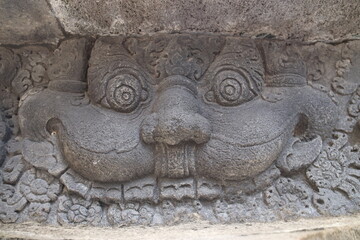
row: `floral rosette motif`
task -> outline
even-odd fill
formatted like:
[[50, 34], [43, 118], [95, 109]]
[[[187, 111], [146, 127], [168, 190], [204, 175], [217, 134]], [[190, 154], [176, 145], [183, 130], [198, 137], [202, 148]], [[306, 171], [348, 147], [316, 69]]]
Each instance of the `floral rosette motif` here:
[[22, 177], [21, 177], [19, 185], [20, 185], [20, 190], [24, 195], [29, 202], [36, 202], [45, 203], [50, 202], [56, 200], [61, 189], [61, 186], [59, 181], [50, 175], [40, 170], [31, 169], [26, 171]]
[[345, 133], [338, 133], [333, 134], [333, 139], [329, 141], [316, 161], [308, 169], [306, 173], [307, 178], [320, 189], [328, 189], [340, 191], [346, 194], [351, 200], [360, 203], [360, 198], [359, 194], [360, 188], [359, 182], [360, 170], [359, 171], [360, 163], [360, 151], [359, 146], [355, 145], [353, 146], [347, 145], [348, 137]]
[[34, 169], [29, 169], [31, 170], [26, 171], [20, 179], [19, 184], [20, 191], [24, 196], [30, 203], [27, 209], [29, 218], [38, 222], [45, 222], [51, 209], [51, 202], [53, 202], [57, 199], [59, 194], [61, 190], [61, 186], [58, 180], [50, 175], [43, 171]]
[[154, 214], [154, 210], [151, 206], [147, 205], [141, 206], [137, 203], [128, 203], [124, 205], [120, 204], [113, 204], [108, 208], [107, 213], [107, 218], [110, 224], [113, 225], [129, 225], [133, 224], [148, 225], [152, 222]]
[[95, 201], [88, 201], [79, 197], [72, 197], [62, 196], [59, 198], [58, 217], [58, 222], [63, 225], [74, 224], [81, 224], [85, 225], [89, 224], [93, 225], [97, 225], [100, 223], [102, 216], [102, 209], [99, 202]]

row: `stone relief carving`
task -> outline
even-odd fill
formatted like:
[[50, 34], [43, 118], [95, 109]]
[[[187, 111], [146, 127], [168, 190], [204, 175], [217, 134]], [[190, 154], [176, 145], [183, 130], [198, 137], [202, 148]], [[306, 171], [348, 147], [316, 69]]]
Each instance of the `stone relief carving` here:
[[273, 40], [253, 40], [235, 37], [200, 34], [160, 34], [152, 36], [132, 37], [102, 37], [93, 42], [84, 38], [65, 39], [56, 50], [40, 46], [23, 47], [19, 49], [0, 47], [1, 113], [0, 118], [1, 208], [0, 220], [5, 223], [28, 221], [63, 224], [88, 224], [98, 226], [140, 224], [144, 225], [171, 224], [201, 219], [214, 222], [264, 221], [325, 215], [338, 215], [359, 212], [360, 140], [360, 44], [355, 41], [337, 45], [296, 43]]

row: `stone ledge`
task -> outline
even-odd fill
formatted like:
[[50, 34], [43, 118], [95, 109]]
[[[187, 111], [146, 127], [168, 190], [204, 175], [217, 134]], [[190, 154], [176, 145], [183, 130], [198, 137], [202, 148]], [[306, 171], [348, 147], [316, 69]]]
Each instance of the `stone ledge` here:
[[311, 0], [296, 1], [262, 0], [238, 1], [234, 0], [220, 1], [187, 1], [181, 0], [175, 1], [165, 0], [148, 1], [120, 0], [98, 1], [76, 0], [72, 1], [66, 0], [17, 1], [5, 0], [0, 2], [0, 18], [2, 23], [0, 27], [0, 44], [12, 44], [16, 45], [46, 43], [55, 44], [66, 35], [94, 36], [148, 34], [159, 32], [167, 33], [180, 32], [195, 32], [228, 34], [250, 38], [266, 38], [287, 39], [310, 42], [321, 41], [341, 41], [360, 38], [360, 2], [356, 0], [339, 1]]
[[[194, 222], [186, 224], [168, 227], [137, 227], [115, 228], [83, 227], [60, 227], [42, 226], [34, 223], [10, 225], [4, 224], [0, 224], [0, 239], [35, 239], [39, 240], [48, 239], [59, 239], [78, 240], [76, 239], [100, 240], [125, 239], [129, 240], [142, 239], [150, 239], [163, 240], [170, 238], [174, 240], [181, 239], [198, 239], [231, 239], [254, 240], [262, 239], [273, 240], [277, 239], [297, 240], [304, 239], [309, 240], [320, 239], [318, 240], [335, 239], [354, 240], [359, 238], [360, 220], [360, 215], [353, 215], [353, 216], [330, 218], [303, 219], [298, 221], [290, 222], [281, 221], [270, 223], [252, 223], [240, 224], [212, 225], [205, 222]], [[337, 236], [340, 238], [329, 238], [332, 236]], [[343, 233], [343, 238], [340, 237]]]
[[24, 1], [2, 0], [0, 3], [0, 20], [1, 24], [0, 29], [0, 44], [10, 44], [14, 45], [27, 44], [38, 44], [42, 43], [49, 44], [57, 44], [58, 41], [64, 37], [63, 33], [59, 25], [55, 16], [54, 16], [45, 0], [28, 0]]

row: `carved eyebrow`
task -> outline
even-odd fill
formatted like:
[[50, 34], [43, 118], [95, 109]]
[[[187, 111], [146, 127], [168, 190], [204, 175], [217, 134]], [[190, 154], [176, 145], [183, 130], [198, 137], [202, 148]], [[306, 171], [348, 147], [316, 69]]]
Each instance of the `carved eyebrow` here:
[[261, 74], [260, 70], [254, 69], [250, 69], [253, 71], [252, 72], [248, 69], [245, 67], [239, 67], [235, 65], [231, 64], [227, 64], [226, 66], [225, 64], [220, 67], [217, 69], [222, 71], [226, 70], [230, 70], [233, 71], [238, 72], [244, 75], [246, 81], [249, 85], [251, 91], [252, 90], [254, 94], [261, 92], [263, 83], [264, 82], [262, 72]]
[[[285, 42], [265, 41], [258, 45], [264, 58], [265, 70], [265, 85], [268, 87], [292, 87], [303, 86], [307, 85], [307, 75], [306, 64], [301, 58], [296, 45], [294, 44], [289, 45]], [[291, 64], [282, 64], [284, 59]]]
[[[249, 85], [253, 93], [261, 92], [265, 74], [264, 69], [264, 64], [260, 52], [256, 46], [252, 43], [244, 41], [240, 41], [232, 38], [227, 39], [226, 43], [222, 50], [216, 57], [207, 70], [203, 77], [205, 81], [200, 85], [208, 85], [212, 83], [207, 82], [212, 80], [219, 70], [219, 69], [228, 67], [233, 70], [238, 71], [239, 69], [247, 75], [249, 79]], [[252, 56], [256, 56], [256, 60], [251, 60]]]

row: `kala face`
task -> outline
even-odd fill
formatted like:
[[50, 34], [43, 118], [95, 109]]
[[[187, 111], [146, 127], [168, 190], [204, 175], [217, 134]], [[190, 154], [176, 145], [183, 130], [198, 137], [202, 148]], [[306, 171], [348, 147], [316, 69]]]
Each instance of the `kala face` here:
[[[24, 97], [20, 110], [20, 122], [24, 135], [32, 141], [41, 141], [54, 136], [64, 159], [73, 170], [88, 180], [100, 182], [126, 182], [149, 176], [168, 178], [204, 177], [220, 181], [240, 181], [253, 178], [279, 163], [278, 159], [294, 139], [298, 139], [299, 148], [303, 146], [314, 148], [308, 152], [318, 153], [321, 141], [336, 120], [336, 106], [327, 95], [307, 85], [305, 66], [296, 52], [296, 47], [272, 42], [257, 42], [229, 37], [198, 35], [159, 35], [152, 37], [124, 38], [120, 37], [106, 37], [98, 39], [93, 47], [86, 72], [87, 58], [87, 42], [75, 39], [64, 42], [48, 71], [51, 82], [48, 88]], [[64, 54], [73, 56], [74, 65], [70, 60], [61, 60]], [[37, 115], [32, 114], [37, 107]]]

